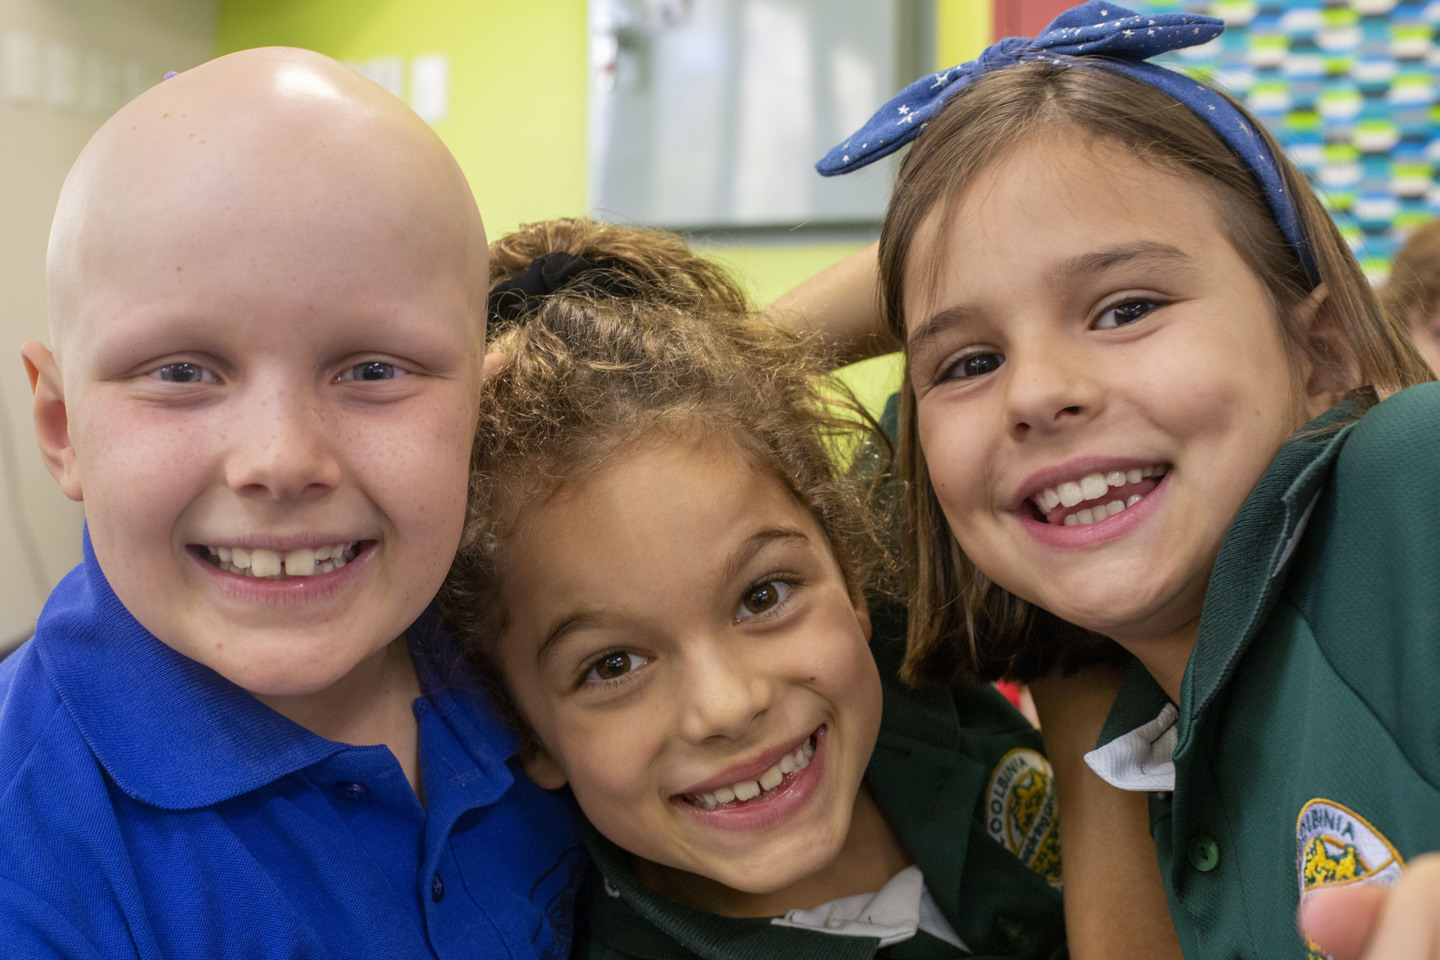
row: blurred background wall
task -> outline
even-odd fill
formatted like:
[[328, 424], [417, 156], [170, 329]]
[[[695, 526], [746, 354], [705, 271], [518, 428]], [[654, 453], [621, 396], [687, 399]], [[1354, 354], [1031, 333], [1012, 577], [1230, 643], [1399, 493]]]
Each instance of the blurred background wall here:
[[0, 652], [28, 635], [45, 596], [62, 575], [78, 561], [82, 517], [79, 505], [64, 499], [40, 461], [31, 428], [29, 385], [19, 357], [19, 345], [28, 338], [47, 340], [43, 271], [49, 226], [61, 182], [82, 146], [110, 113], [161, 78], [166, 70], [188, 68], [214, 55], [218, 7], [210, 0], [0, 0]]

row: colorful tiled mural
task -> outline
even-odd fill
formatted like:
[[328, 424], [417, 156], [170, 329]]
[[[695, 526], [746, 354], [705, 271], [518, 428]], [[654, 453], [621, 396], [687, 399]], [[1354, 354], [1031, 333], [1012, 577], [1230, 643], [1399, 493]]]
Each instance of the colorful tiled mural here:
[[1407, 230], [1440, 214], [1440, 191], [1434, 176], [1440, 165], [1440, 52], [1435, 42], [1440, 19], [1440, 2], [1385, 0], [1150, 0], [1129, 5], [1138, 11], [1203, 13], [1226, 20], [1227, 31], [1211, 43], [1167, 56], [1170, 65], [1218, 85], [1244, 100], [1281, 140], [1292, 157], [1319, 188], [1345, 236], [1373, 280], [1382, 277]]

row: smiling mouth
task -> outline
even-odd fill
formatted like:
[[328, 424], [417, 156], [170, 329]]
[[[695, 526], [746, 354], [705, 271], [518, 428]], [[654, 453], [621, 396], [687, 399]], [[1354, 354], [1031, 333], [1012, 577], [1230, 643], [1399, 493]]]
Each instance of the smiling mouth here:
[[1043, 489], [1028, 498], [1036, 519], [1052, 525], [1089, 525], [1112, 517], [1137, 504], [1156, 488], [1170, 468], [1166, 463], [1137, 468], [1090, 474]]
[[224, 572], [250, 578], [280, 580], [324, 574], [342, 568], [359, 554], [363, 542], [358, 541], [308, 548], [302, 548], [283, 553], [267, 549], [248, 550], [236, 547], [203, 545], [197, 551], [200, 557]]
[[682, 795], [683, 800], [692, 806], [708, 810], [739, 807], [758, 799], [766, 799], [778, 792], [800, 771], [807, 767], [814, 755], [816, 747], [816, 734], [812, 734], [797, 750], [784, 756], [756, 779], [739, 781], [727, 787], [720, 788], [711, 793]]

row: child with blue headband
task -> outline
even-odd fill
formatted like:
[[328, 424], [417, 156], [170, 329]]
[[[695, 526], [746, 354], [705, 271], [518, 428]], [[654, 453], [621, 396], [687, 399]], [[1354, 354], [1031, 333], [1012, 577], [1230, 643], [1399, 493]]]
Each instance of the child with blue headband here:
[[[1429, 852], [1439, 848], [1440, 723], [1433, 705], [1440, 671], [1440, 518], [1430, 492], [1440, 461], [1440, 391], [1396, 322], [1386, 317], [1321, 203], [1261, 126], [1229, 98], [1144, 58], [1216, 36], [1224, 25], [1205, 16], [1142, 14], [1094, 1], [1064, 13], [1034, 40], [1005, 39], [970, 63], [912, 84], [818, 165], [841, 174], [914, 141], [898, 177], [878, 247], [882, 313], [906, 352], [899, 443], [913, 533], [908, 677], [939, 681], [967, 665], [983, 676], [1041, 677], [1086, 640], [1058, 636], [1038, 623], [1043, 612], [1117, 643], [1136, 658], [1087, 763], [1108, 783], [1149, 797], [1150, 823], [1173, 918], [1187, 957], [1320, 957], [1327, 946], [1347, 955], [1327, 923], [1401, 883], [1367, 956], [1409, 956], [1392, 936], [1433, 937], [1433, 912], [1414, 909], [1436, 887]], [[1067, 852], [1070, 884], [1083, 883], [1085, 867]], [[1303, 902], [1306, 930], [1325, 945], [1297, 936], [1294, 919]], [[1333, 887], [1353, 888], [1345, 903], [1326, 897]]]

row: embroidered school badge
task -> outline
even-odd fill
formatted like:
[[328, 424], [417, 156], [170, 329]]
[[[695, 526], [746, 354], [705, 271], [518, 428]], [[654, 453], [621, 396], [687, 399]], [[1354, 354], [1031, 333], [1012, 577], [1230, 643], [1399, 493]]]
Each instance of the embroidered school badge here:
[[1043, 755], [1033, 749], [1017, 748], [1004, 755], [992, 774], [987, 791], [986, 821], [989, 835], [1054, 886], [1060, 886], [1061, 865], [1058, 829], [1057, 805], [1052, 767]]
[[[1314, 890], [1355, 884], [1392, 885], [1405, 871], [1404, 861], [1390, 842], [1363, 817], [1341, 804], [1318, 798], [1305, 803], [1297, 818], [1297, 860], [1301, 902]], [[1310, 960], [1330, 960], [1315, 943], [1307, 943]]]

